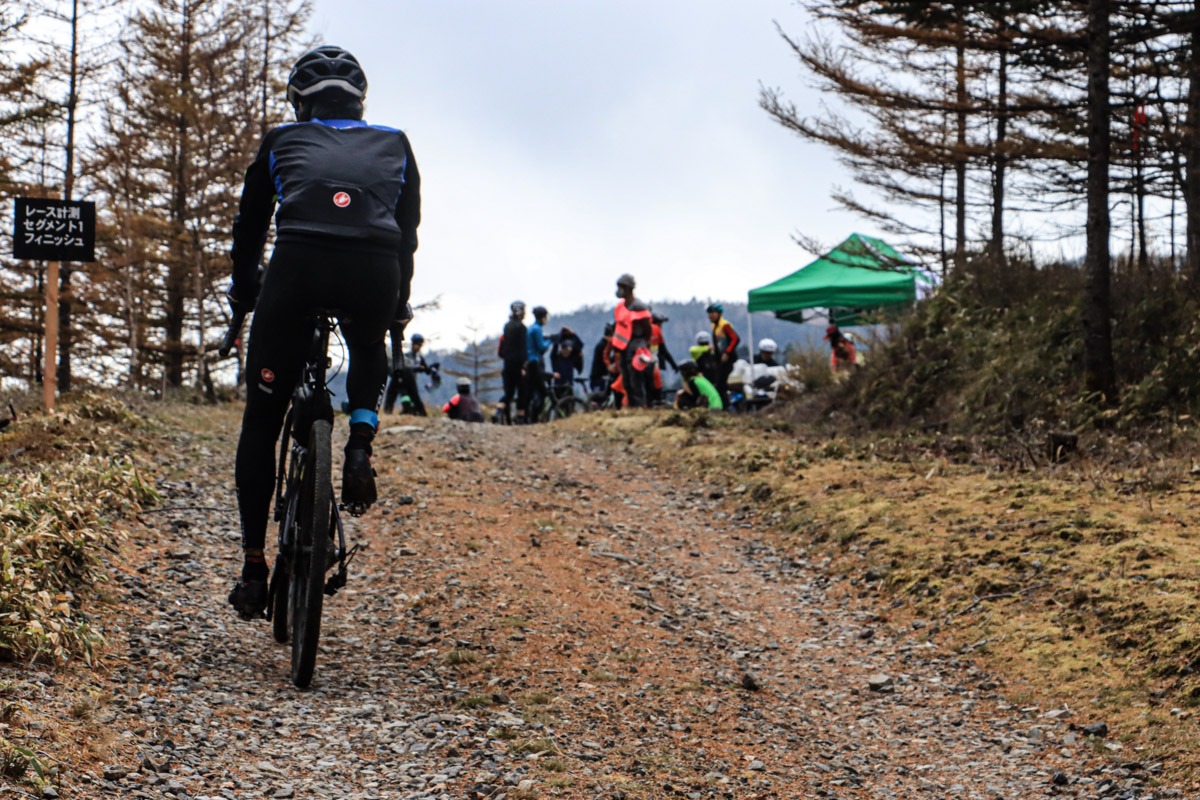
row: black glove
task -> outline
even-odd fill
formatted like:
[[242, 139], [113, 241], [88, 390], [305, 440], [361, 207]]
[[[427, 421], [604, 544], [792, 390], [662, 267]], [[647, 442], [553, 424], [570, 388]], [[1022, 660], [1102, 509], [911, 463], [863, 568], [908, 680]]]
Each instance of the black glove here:
[[236, 284], [231, 284], [226, 293], [228, 299], [232, 307], [239, 310], [243, 310], [248, 313], [254, 309], [262, 286], [255, 280], [248, 285]]
[[235, 278], [226, 293], [232, 307], [241, 309], [248, 313], [254, 310], [260, 292], [265, 271], [262, 267], [257, 267], [251, 279], [240, 281]]
[[414, 317], [412, 306], [409, 302], [402, 305], [397, 305], [396, 311], [394, 317], [394, 322], [404, 324], [412, 321]]

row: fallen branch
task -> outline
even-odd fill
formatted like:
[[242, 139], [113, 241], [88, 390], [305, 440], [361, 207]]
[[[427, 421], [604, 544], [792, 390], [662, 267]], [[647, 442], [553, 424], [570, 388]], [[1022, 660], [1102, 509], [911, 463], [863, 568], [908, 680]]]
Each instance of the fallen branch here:
[[634, 558], [622, 554], [605, 551], [594, 550], [590, 550], [589, 553], [595, 556], [610, 558], [637, 566], [641, 563]]
[[967, 606], [953, 615], [955, 617], [967, 613], [980, 604], [986, 601], [1008, 598], [1023, 595], [1049, 585], [1046, 581], [1014, 592], [998, 593], [975, 598], [975, 600]]

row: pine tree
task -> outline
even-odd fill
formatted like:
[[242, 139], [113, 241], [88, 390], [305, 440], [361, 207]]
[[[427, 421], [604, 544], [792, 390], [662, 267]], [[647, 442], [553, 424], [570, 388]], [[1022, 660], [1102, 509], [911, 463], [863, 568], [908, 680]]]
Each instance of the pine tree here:
[[495, 352], [495, 340], [480, 340], [481, 328], [475, 325], [467, 325], [469, 336], [461, 336], [464, 346], [457, 356], [457, 361], [464, 366], [454, 369], [445, 369], [446, 374], [456, 377], [465, 377], [472, 381], [474, 394], [481, 400], [485, 397], [502, 391], [501, 379], [503, 371], [501, 363]]
[[[27, 29], [32, 17], [26, 9], [0, 8], [0, 192], [7, 196], [40, 195], [41, 191], [34, 180], [46, 154], [28, 147], [29, 136], [48, 124], [52, 109], [45, 96], [44, 74], [48, 62], [39, 56], [30, 56]], [[38, 265], [16, 262], [9, 257], [11, 242], [9, 230], [3, 230], [3, 254], [0, 258], [0, 375], [23, 378], [32, 382], [40, 379], [41, 288]], [[11, 206], [5, 204], [7, 214], [11, 214]]]
[[[156, 0], [152, 6], [133, 15], [122, 67], [124, 92], [113, 102], [101, 149], [113, 158], [101, 181], [113, 207], [110, 230], [122, 232], [110, 240], [124, 276], [129, 307], [121, 314], [133, 324], [130, 336], [138, 351], [129, 358], [137, 382], [145, 379], [149, 365], [160, 366], [162, 386], [183, 386], [187, 364], [193, 364], [196, 387], [213, 396], [207, 360], [225, 323], [218, 285], [227, 280], [230, 223], [234, 217], [244, 169], [254, 156], [262, 130], [280, 122], [286, 107], [277, 80], [311, 10], [308, 1], [267, 0], [253, 7], [222, 0]], [[120, 217], [137, 222], [135, 238], [114, 221]]]

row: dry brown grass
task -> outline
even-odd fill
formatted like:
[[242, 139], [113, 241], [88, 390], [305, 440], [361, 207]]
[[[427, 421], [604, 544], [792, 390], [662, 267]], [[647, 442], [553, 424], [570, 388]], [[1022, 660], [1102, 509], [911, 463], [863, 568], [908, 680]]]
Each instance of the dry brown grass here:
[[1186, 779], [1200, 780], [1200, 737], [1192, 711], [1200, 705], [1200, 536], [1192, 528], [1200, 495], [1200, 476], [1187, 455], [1118, 468], [1110, 461], [1084, 459], [1066, 467], [999, 469], [991, 462], [954, 464], [942, 454], [868, 440], [806, 440], [764, 429], [763, 421], [719, 416], [700, 429], [677, 422], [664, 426], [657, 415], [595, 415], [571, 419], [565, 425], [638, 444], [701, 487], [720, 487], [732, 508], [748, 506], [772, 524], [761, 529], [763, 538], [787, 554], [815, 561], [829, 556], [832, 569], [854, 579], [839, 584], [847, 594], [871, 597], [877, 591], [898, 606], [890, 613], [893, 624], [924, 618], [931, 636], [1002, 676], [1001, 691], [1050, 708], [1068, 705], [1080, 720], [1104, 719], [1136, 760], [1170, 759]]
[[105, 550], [115, 552], [122, 535], [110, 523], [156, 500], [156, 492], [129, 456], [140, 423], [116, 401], [100, 395], [83, 395], [66, 402], [56, 413], [19, 420], [4, 446], [11, 447], [0, 471], [0, 655], [10, 658], [37, 659], [60, 662], [78, 654], [91, 661], [99, 637], [88, 621], [89, 613], [84, 606], [93, 596], [88, 590], [100, 579], [100, 556]]

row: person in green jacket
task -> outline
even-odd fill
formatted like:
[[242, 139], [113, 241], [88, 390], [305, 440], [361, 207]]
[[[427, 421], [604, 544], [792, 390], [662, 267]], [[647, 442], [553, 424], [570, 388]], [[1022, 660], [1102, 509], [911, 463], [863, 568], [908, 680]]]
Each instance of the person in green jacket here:
[[686, 361], [679, 365], [679, 371], [683, 381], [683, 388], [677, 393], [674, 404], [676, 409], [685, 410], [701, 406], [720, 411], [723, 407], [722, 398], [711, 381], [701, 374], [698, 365], [693, 361]]
[[695, 362], [702, 376], [715, 385], [717, 376], [717, 358], [712, 346], [712, 335], [707, 331], [701, 331], [696, 334], [695, 345], [689, 349], [691, 360]]

